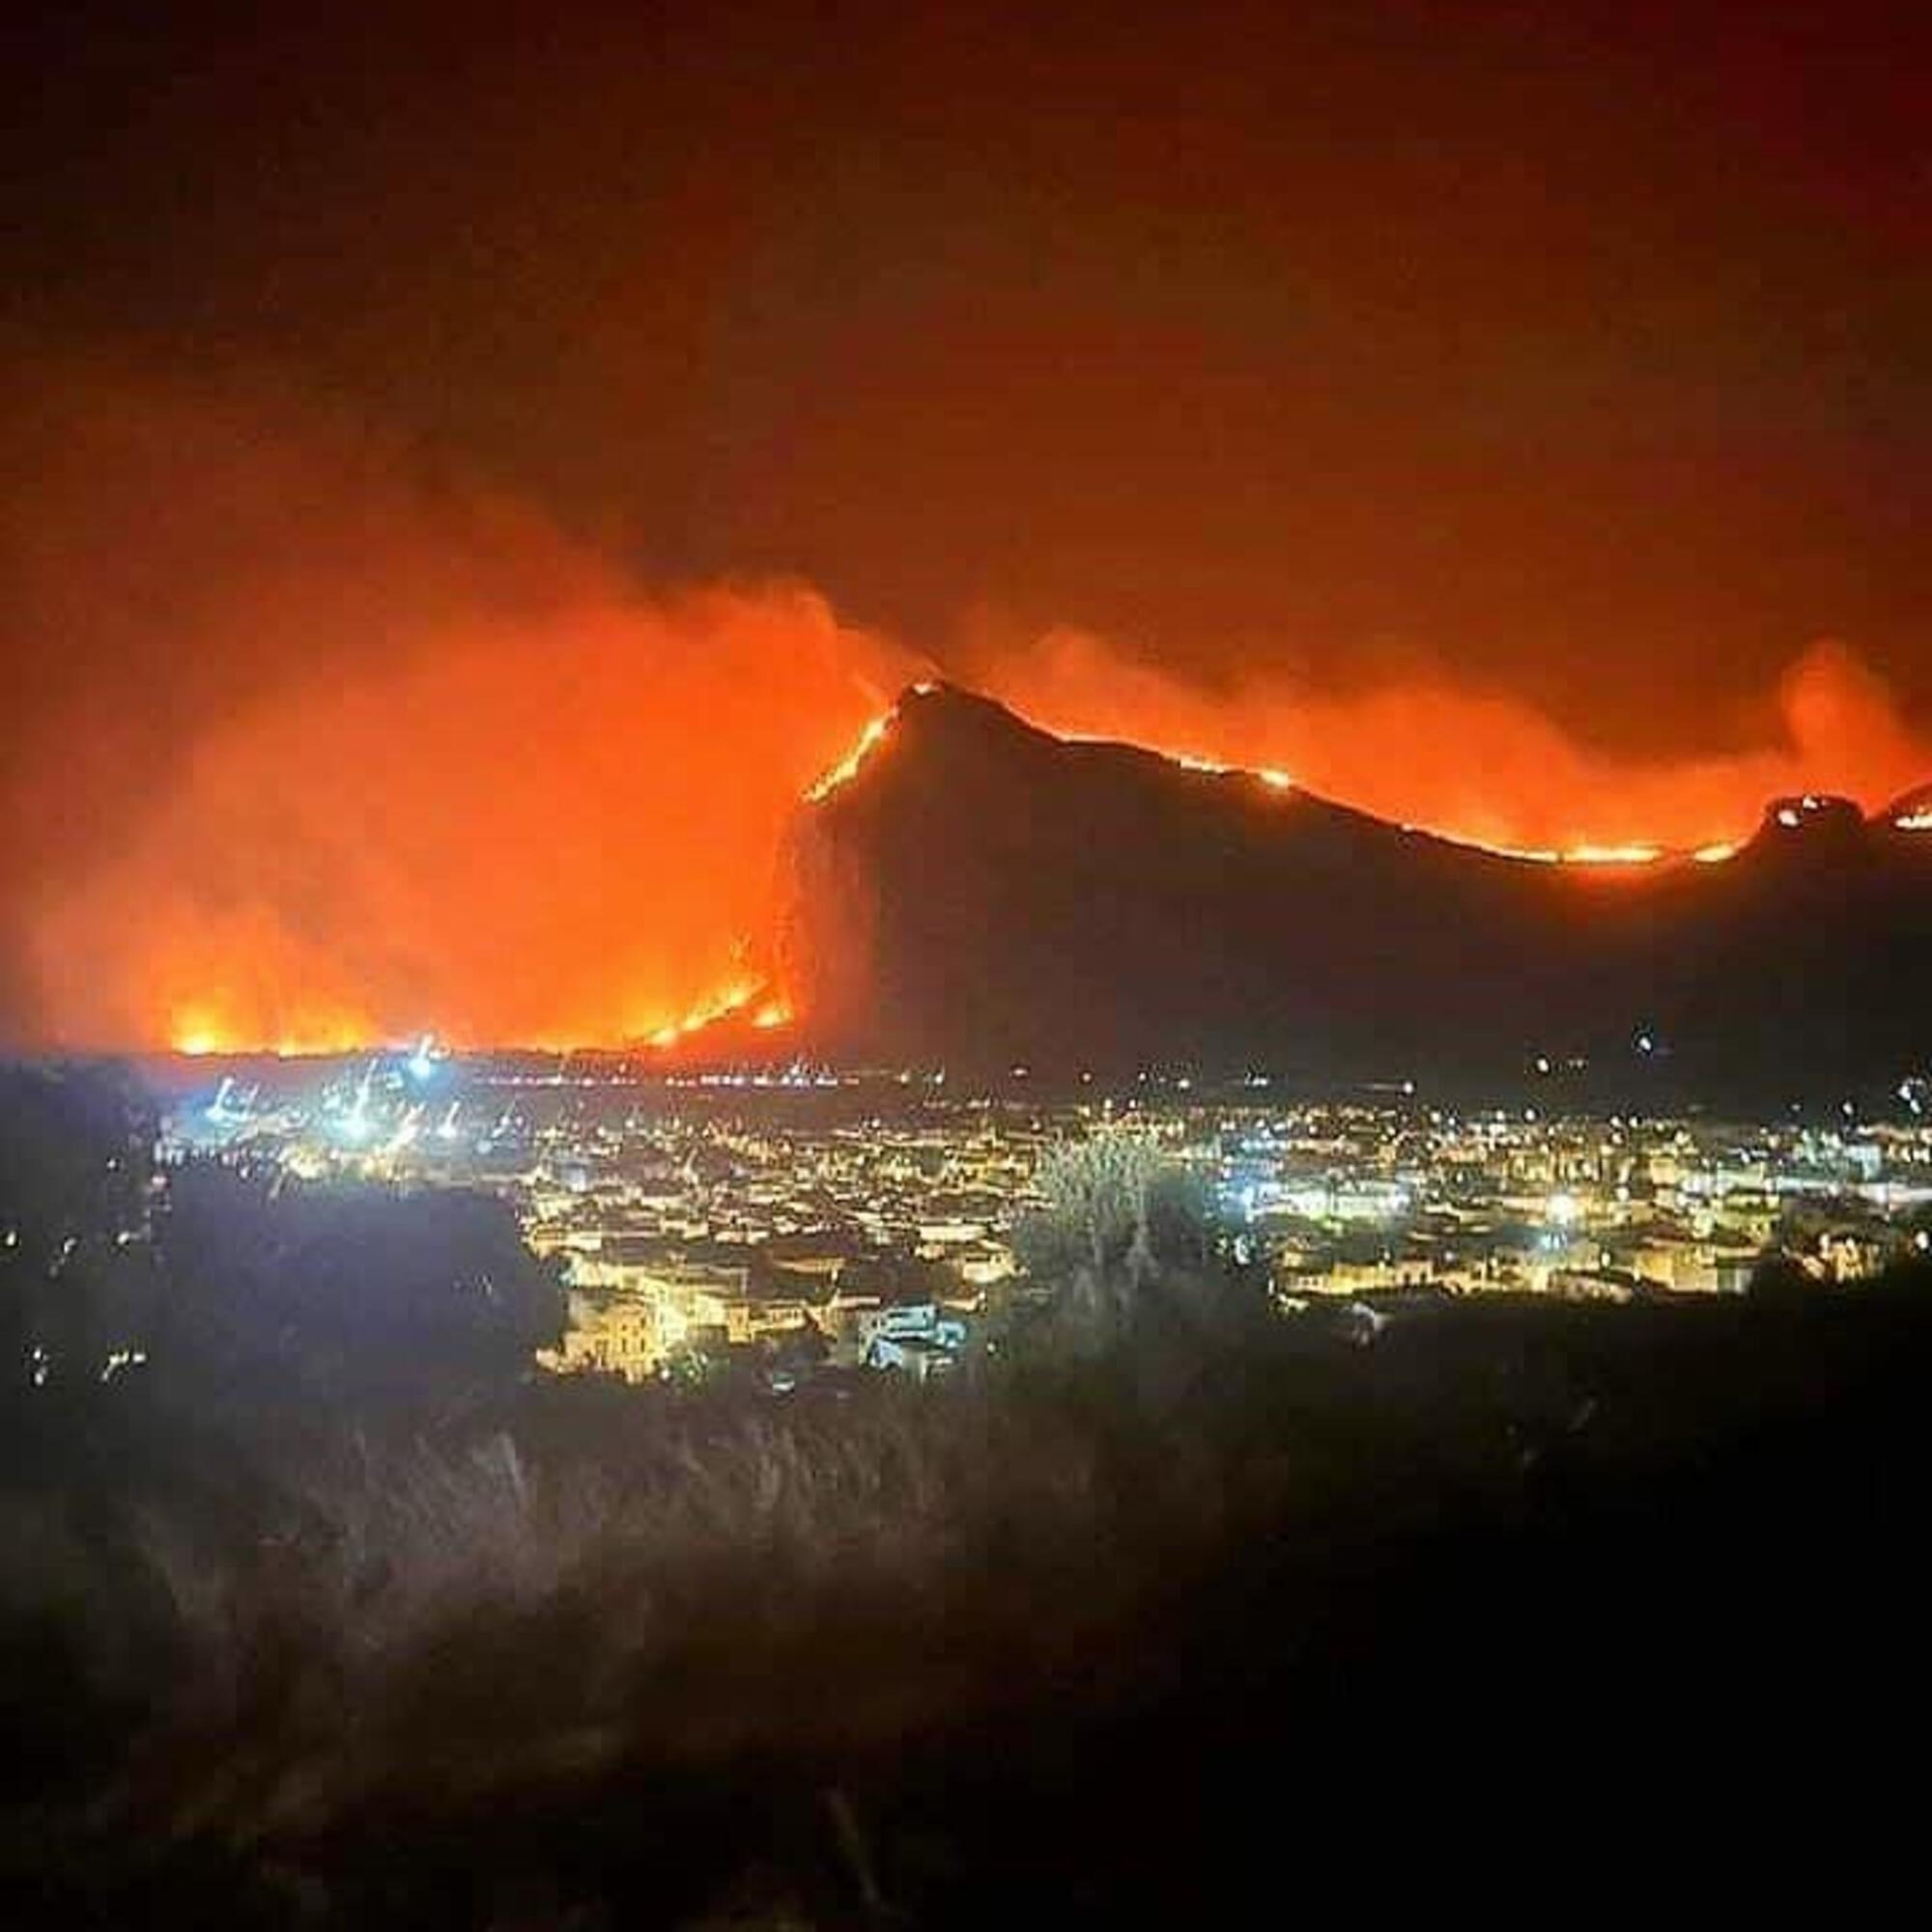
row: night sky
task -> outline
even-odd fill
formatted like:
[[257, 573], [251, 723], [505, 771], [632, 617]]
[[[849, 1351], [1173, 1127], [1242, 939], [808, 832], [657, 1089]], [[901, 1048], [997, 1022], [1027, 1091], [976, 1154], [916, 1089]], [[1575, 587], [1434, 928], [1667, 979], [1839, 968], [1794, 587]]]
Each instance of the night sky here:
[[1932, 767], [1932, 146], [1925, 133], [1932, 17], [1908, 8], [1355, 5], [1114, 11], [735, 8], [524, 10], [323, 10], [207, 27], [70, 7], [3, 29], [0, 481], [8, 743], [1, 754], [0, 1027], [18, 1037], [110, 1043], [179, 1037], [193, 1012], [225, 1037], [360, 1037], [435, 1020], [473, 1037], [619, 1037], [662, 1021], [734, 968], [732, 940], [754, 926], [782, 810], [903, 676], [937, 667], [1055, 722], [1265, 763], [1390, 814], [1517, 842], [1738, 837], [1779, 783], [1846, 785], [1874, 807]]

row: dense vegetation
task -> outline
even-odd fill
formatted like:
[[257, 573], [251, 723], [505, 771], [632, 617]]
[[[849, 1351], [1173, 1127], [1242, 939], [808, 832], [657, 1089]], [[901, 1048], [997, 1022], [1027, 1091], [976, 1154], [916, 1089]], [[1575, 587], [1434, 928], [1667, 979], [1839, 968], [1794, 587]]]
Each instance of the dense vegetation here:
[[[924, 1390], [875, 1378], [772, 1398], [527, 1380], [521, 1368], [549, 1289], [500, 1248], [480, 1207], [271, 1195], [245, 1176], [196, 1176], [143, 1272], [150, 1310], [200, 1256], [195, 1299], [134, 1372], [83, 1374], [44, 1305], [86, 1247], [69, 1223], [129, 1208], [46, 1179], [138, 1153], [138, 1100], [32, 1075], [33, 1131], [1, 1143], [0, 1211], [35, 1209], [32, 1308], [7, 1281], [31, 1374], [0, 1405], [0, 1719], [10, 1739], [0, 1833], [12, 1924], [580, 1926], [1266, 1922], [1350, 1895], [1361, 1906], [1677, 1902], [1823, 1874], [1840, 1910], [1888, 1861], [1895, 1791], [1876, 1736], [1910, 1742], [1923, 1690], [1918, 1570], [1932, 1282], [1904, 1269], [1868, 1288], [1626, 1308], [1495, 1301], [1405, 1306], [1387, 1322], [1272, 1316], [1180, 1183], [1118, 1151], [1056, 1172], [1029, 1257], [1064, 1292], [972, 1373]], [[109, 1239], [72, 1284], [96, 1301], [130, 1247]]]

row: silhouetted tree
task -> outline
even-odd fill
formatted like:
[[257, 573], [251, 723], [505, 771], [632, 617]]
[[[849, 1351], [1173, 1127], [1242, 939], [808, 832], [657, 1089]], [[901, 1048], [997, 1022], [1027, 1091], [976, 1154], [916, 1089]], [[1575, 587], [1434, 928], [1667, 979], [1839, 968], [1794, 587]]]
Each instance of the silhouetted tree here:
[[1160, 1163], [1157, 1151], [1146, 1142], [1123, 1135], [1108, 1135], [1063, 1150], [1044, 1162], [1037, 1178], [1044, 1208], [1024, 1219], [1016, 1232], [1016, 1247], [1031, 1275], [1053, 1290], [1057, 1322], [1069, 1336], [1094, 1346], [1118, 1338], [1132, 1327], [1137, 1299], [1155, 1270], [1148, 1202]]
[[530, 1254], [506, 1205], [461, 1189], [406, 1193], [355, 1183], [304, 1185], [200, 1160], [185, 1164], [174, 1177], [165, 1250], [170, 1281], [169, 1321], [157, 1344], [164, 1368], [246, 1397], [250, 1392], [360, 1404], [460, 1395], [523, 1376], [535, 1350], [559, 1339], [565, 1315], [556, 1272]]
[[1016, 1229], [1016, 1246], [1031, 1277], [1051, 1293], [1046, 1321], [1055, 1344], [1090, 1353], [1131, 1345], [1141, 1353], [1191, 1354], [1251, 1332], [1249, 1325], [1264, 1309], [1264, 1298], [1252, 1271], [1236, 1266], [1224, 1252], [1212, 1196], [1198, 1177], [1163, 1159], [1157, 1148], [1135, 1137], [1109, 1134], [1067, 1149], [1048, 1159], [1038, 1179], [1045, 1205]]

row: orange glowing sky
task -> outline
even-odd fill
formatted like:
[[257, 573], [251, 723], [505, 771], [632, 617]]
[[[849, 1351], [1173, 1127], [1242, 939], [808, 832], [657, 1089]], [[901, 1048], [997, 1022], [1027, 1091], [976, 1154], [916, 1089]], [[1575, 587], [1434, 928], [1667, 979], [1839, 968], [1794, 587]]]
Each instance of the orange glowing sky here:
[[0, 223], [11, 251], [0, 350], [0, 1041], [327, 1045], [434, 1029], [456, 1041], [648, 1039], [732, 993], [775, 1015], [754, 949], [783, 818], [907, 680], [938, 674], [1005, 698], [1039, 724], [1264, 770], [1398, 820], [1526, 851], [1708, 846], [1746, 836], [1774, 793], [1845, 790], [1871, 808], [1931, 777], [1932, 254], [1921, 98], [1932, 22], [1877, 7], [1442, 9], [1420, 0], [1084, 11], [750, 4], [721, 33], [714, 6], [488, 12], [407, 0], [347, 35], [328, 9], [151, 10], [139, 33], [105, 33], [88, 10], [32, 9], [1, 71]]
[[1161, 748], [1185, 747], [1232, 765], [1283, 768], [1309, 789], [1400, 822], [1513, 849], [1583, 856], [1656, 848], [1694, 849], [1748, 837], [1770, 798], [1806, 789], [1845, 793], [1875, 810], [1932, 772], [1932, 747], [1901, 715], [1886, 686], [1849, 645], [1823, 639], [1795, 653], [1768, 698], [1769, 723], [1759, 740], [1719, 752], [1646, 759], [1611, 756], [1577, 740], [1532, 705], [1499, 691], [1461, 688], [1441, 676], [1410, 675], [1350, 697], [1323, 696], [1267, 677], [1210, 692], [1130, 661], [1092, 635], [1063, 629], [994, 668], [990, 687], [1025, 714], [1052, 727], [1113, 735]]
[[[1756, 741], [1701, 756], [1636, 759], [1589, 749], [1520, 697], [1413, 675], [1342, 697], [1264, 676], [1208, 689], [1070, 628], [968, 653], [953, 667], [849, 623], [803, 584], [711, 584], [654, 591], [529, 507], [420, 471], [406, 452], [273, 394], [150, 384], [80, 370], [70, 377], [73, 413], [50, 423], [40, 474], [45, 530], [16, 560], [23, 606], [46, 648], [3, 776], [16, 1035], [64, 1044], [330, 1048], [435, 1030], [457, 1042], [601, 1043], [663, 1037], [722, 1004], [781, 1017], [755, 953], [782, 824], [910, 678], [959, 673], [1053, 729], [1112, 736], [1279, 775], [1392, 818], [1512, 847], [1696, 845], [1747, 836], [1770, 795], [1804, 787], [1849, 791], [1874, 807], [1932, 772], [1932, 759], [1852, 648], [1820, 642], [1793, 655]], [[192, 487], [168, 487], [185, 452]]]
[[[803, 584], [713, 584], [654, 591], [527, 506], [418, 472], [407, 453], [277, 397], [113, 381], [83, 370], [44, 453], [42, 502], [60, 513], [17, 574], [32, 621], [61, 644], [15, 705], [28, 724], [3, 771], [18, 1036], [62, 1044], [327, 1049], [433, 1030], [459, 1043], [598, 1044], [663, 1037], [724, 1006], [774, 1025], [783, 995], [764, 985], [756, 949], [782, 824], [909, 680], [940, 670], [979, 684], [1042, 724], [1262, 770], [1401, 821], [1520, 848], [1697, 844], [1746, 837], [1771, 795], [1805, 787], [1848, 791], [1874, 807], [1926, 777], [1932, 758], [1851, 647], [1821, 641], [1794, 654], [1754, 741], [1700, 756], [1642, 760], [1589, 749], [1520, 697], [1413, 675], [1341, 697], [1264, 676], [1208, 689], [1071, 628], [965, 654], [952, 667], [849, 623]], [[165, 488], [184, 450], [193, 458], [193, 489]]]

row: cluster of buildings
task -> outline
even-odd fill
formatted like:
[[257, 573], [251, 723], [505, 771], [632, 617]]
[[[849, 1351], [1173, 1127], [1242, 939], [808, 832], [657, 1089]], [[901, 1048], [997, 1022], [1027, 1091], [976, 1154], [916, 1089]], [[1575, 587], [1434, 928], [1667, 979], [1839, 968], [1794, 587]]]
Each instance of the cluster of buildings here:
[[781, 1378], [817, 1366], [895, 1369], [923, 1378], [950, 1369], [992, 1293], [1016, 1273], [1010, 1237], [1015, 1217], [1034, 1202], [1033, 1179], [1049, 1136], [1038, 1124], [991, 1112], [817, 1120], [787, 1110], [697, 1109], [686, 1102], [666, 1113], [637, 1109], [557, 1121], [532, 1133], [530, 1163], [513, 1186], [530, 1246], [563, 1261], [571, 1300], [571, 1327], [554, 1366], [602, 1368], [639, 1380], [667, 1373], [694, 1353], [751, 1347], [765, 1351]]
[[1873, 1273], [1901, 1252], [1927, 1247], [1916, 1219], [1932, 1220], [1932, 1132], [1918, 1122], [1830, 1126], [1608, 1118], [1541, 1119], [1533, 1109], [1459, 1115], [1341, 1106], [1301, 1109], [1253, 1124], [1194, 1156], [1214, 1163], [1225, 1198], [1271, 1259], [1278, 1295], [1354, 1294], [1404, 1288], [1461, 1293], [1501, 1292], [1627, 1300], [1638, 1295], [1741, 1292], [1769, 1251], [1784, 1250], [1821, 1280], [1844, 1281]]
[[1406, 1091], [1342, 1102], [1274, 1100], [1247, 1089], [1206, 1094], [1185, 1082], [1113, 1097], [955, 1096], [933, 1085], [844, 1079], [772, 1092], [705, 1091], [626, 1079], [507, 1077], [418, 1056], [407, 1064], [367, 1063], [315, 1091], [265, 1096], [225, 1087], [183, 1115], [176, 1131], [205, 1143], [268, 1151], [298, 1173], [354, 1172], [408, 1184], [461, 1184], [497, 1191], [513, 1205], [532, 1249], [556, 1261], [569, 1293], [569, 1330], [548, 1365], [644, 1380], [752, 1359], [777, 1387], [828, 1369], [942, 1376], [998, 1313], [1030, 1292], [1013, 1241], [1016, 1223], [1039, 1203], [1039, 1167], [1055, 1150], [1103, 1132], [1143, 1136], [1211, 1189], [1237, 1255], [1267, 1269], [1283, 1308], [1393, 1293], [1512, 1293], [1611, 1299], [1741, 1292], [1769, 1251], [1782, 1249], [1822, 1281], [1855, 1279], [1927, 1244], [1932, 1222], [1932, 1127], [1920, 1108], [1885, 1121], [1746, 1122], [1432, 1110]]

